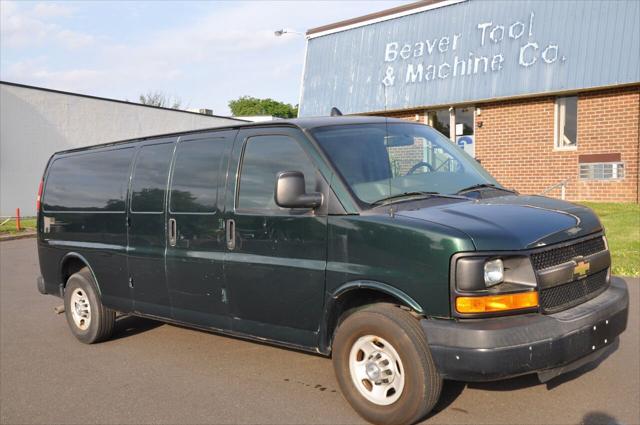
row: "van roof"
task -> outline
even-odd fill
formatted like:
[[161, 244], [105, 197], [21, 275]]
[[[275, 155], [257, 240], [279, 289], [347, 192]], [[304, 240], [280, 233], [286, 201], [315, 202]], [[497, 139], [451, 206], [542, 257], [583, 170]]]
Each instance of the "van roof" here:
[[207, 128], [178, 132], [159, 134], [98, 144], [55, 152], [54, 155], [86, 150], [114, 145], [130, 143], [146, 140], [164, 137], [178, 137], [184, 135], [188, 135], [222, 130], [261, 127], [286, 126], [293, 127], [297, 127], [303, 130], [307, 130], [315, 128], [337, 125], [372, 124], [389, 122], [402, 123], [407, 123], [407, 121], [395, 118], [388, 118], [376, 116], [334, 116], [332, 117], [312, 117], [289, 119], [283, 119], [270, 121], [251, 123], [240, 123], [226, 126]]
[[[331, 117], [319, 117], [299, 118], [288, 120], [280, 120], [292, 124], [302, 129], [309, 129], [328, 126], [337, 125], [363, 124], [384, 123], [390, 121], [407, 123], [407, 121], [395, 118], [389, 118], [377, 116], [335, 116]], [[269, 123], [277, 125], [278, 121], [273, 121]], [[249, 125], [239, 125], [245, 127]]]

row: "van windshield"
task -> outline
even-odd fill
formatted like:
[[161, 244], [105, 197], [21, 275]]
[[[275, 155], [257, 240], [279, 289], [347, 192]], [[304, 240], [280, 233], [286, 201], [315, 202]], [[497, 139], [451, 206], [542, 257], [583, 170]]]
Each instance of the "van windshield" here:
[[491, 176], [472, 158], [437, 131], [425, 125], [405, 123], [345, 125], [321, 127], [313, 130], [312, 134], [357, 198], [367, 204], [373, 204], [398, 195], [423, 192], [453, 195], [464, 189], [477, 185], [493, 185], [501, 187], [495, 179]]

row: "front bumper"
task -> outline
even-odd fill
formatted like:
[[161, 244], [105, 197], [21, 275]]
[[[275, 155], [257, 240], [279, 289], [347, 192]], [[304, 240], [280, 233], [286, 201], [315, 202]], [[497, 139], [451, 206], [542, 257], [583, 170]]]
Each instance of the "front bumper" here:
[[611, 351], [606, 348], [617, 342], [617, 336], [626, 329], [629, 303], [626, 283], [622, 279], [613, 277], [609, 288], [596, 298], [562, 312], [546, 315], [536, 313], [495, 318], [471, 320], [448, 320], [422, 319], [421, 324], [428, 340], [435, 363], [443, 378], [464, 381], [492, 381], [537, 372], [542, 381], [576, 368], [587, 362], [596, 360]]

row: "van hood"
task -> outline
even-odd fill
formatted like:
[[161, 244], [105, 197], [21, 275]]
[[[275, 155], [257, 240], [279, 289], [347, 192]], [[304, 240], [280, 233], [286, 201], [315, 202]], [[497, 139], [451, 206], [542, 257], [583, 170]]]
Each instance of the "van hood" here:
[[602, 230], [601, 224], [595, 213], [589, 208], [567, 202], [540, 196], [529, 196], [511, 195], [502, 197], [449, 203], [423, 208], [411, 209], [411, 203], [407, 203], [394, 212], [399, 216], [427, 221], [454, 228], [466, 233], [473, 242], [477, 250], [520, 250], [552, 244], [584, 236]]

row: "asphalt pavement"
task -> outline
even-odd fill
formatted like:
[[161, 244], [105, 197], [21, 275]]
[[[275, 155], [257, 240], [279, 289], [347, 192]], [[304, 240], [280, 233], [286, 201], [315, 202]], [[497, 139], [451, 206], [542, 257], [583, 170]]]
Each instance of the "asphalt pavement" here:
[[[118, 321], [115, 338], [104, 343], [88, 346], [77, 341], [68, 330], [65, 316], [54, 313], [54, 307], [62, 304], [58, 298], [38, 294], [35, 282], [39, 272], [35, 239], [0, 242], [0, 422], [4, 424], [26, 423], [95, 424], [190, 423], [259, 424], [347, 424], [363, 422], [342, 397], [333, 374], [331, 360], [322, 357], [132, 317], [123, 317]], [[470, 384], [447, 382], [439, 405], [425, 422], [429, 424], [640, 424], [640, 388], [639, 279], [627, 279], [630, 288], [631, 304], [629, 323], [616, 351], [596, 366], [590, 365], [542, 385], [534, 375], [494, 383]]]

